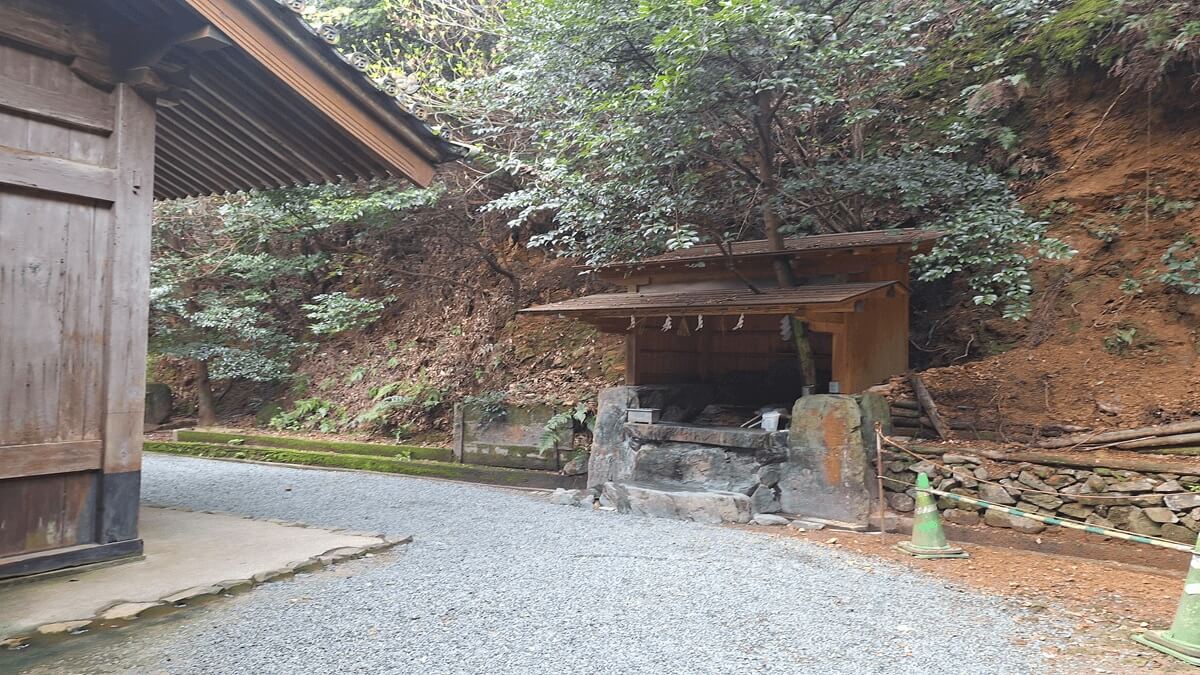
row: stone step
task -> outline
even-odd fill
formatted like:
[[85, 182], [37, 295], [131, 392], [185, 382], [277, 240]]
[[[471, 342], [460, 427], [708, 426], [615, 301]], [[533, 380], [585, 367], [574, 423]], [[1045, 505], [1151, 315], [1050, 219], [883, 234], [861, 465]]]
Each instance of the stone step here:
[[750, 498], [744, 494], [726, 491], [692, 490], [674, 486], [637, 483], [621, 483], [607, 482], [603, 488], [603, 495], [617, 507], [618, 512], [652, 517], [669, 518], [715, 524], [724, 523], [749, 523], [752, 517]]

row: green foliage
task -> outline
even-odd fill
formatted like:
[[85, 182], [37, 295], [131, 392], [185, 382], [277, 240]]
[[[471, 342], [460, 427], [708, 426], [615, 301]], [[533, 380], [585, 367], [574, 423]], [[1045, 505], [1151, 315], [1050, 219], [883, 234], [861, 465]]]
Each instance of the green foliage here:
[[1161, 195], [1151, 195], [1146, 201], [1147, 207], [1156, 214], [1164, 216], [1173, 216], [1190, 210], [1196, 207], [1196, 202], [1191, 200], [1177, 200]]
[[537, 448], [539, 452], [545, 452], [555, 447], [561, 438], [564, 431], [573, 430], [579, 425], [592, 430], [594, 423], [594, 415], [586, 402], [579, 402], [574, 409], [559, 412], [552, 416], [545, 424], [538, 441]]
[[828, 194], [853, 194], [859, 211], [880, 222], [921, 222], [945, 235], [931, 253], [914, 258], [919, 279], [930, 282], [964, 271], [976, 304], [999, 307], [1007, 318], [1019, 318], [1028, 312], [1033, 285], [1028, 266], [1033, 258], [1062, 259], [1073, 254], [1062, 241], [1045, 236], [1046, 222], [1028, 217], [1002, 179], [987, 170], [933, 155], [913, 155], [893, 158], [878, 157], [860, 162], [832, 162], [820, 167], [806, 180], [788, 178], [784, 186], [793, 191], [822, 191]]
[[378, 320], [390, 299], [375, 300], [349, 297], [344, 291], [313, 296], [311, 303], [300, 305], [312, 322], [308, 329], [316, 335], [331, 335], [365, 327]]
[[1103, 343], [1106, 350], [1111, 353], [1119, 355], [1125, 355], [1130, 349], [1134, 347], [1138, 332], [1136, 328], [1125, 323], [1114, 328], [1111, 334], [1105, 337]]
[[464, 405], [474, 406], [480, 410], [480, 426], [485, 426], [502, 421], [507, 418], [506, 393], [502, 391], [492, 391], [477, 395], [464, 397], [463, 401]]
[[347, 384], [354, 384], [363, 380], [367, 371], [367, 367], [359, 365], [354, 368], [347, 377]]
[[[291, 359], [308, 345], [300, 341], [303, 313], [315, 320], [314, 333], [324, 334], [364, 325], [378, 316], [385, 300], [353, 299], [339, 292], [317, 294], [307, 306], [301, 302], [314, 284], [344, 277], [348, 270], [361, 268], [339, 255], [331, 255], [321, 240], [332, 236], [341, 242], [368, 237], [397, 213], [434, 203], [441, 189], [413, 190], [382, 183], [369, 186], [343, 184], [204, 199], [180, 200], [156, 204], [151, 277], [151, 353], [205, 363], [213, 379], [275, 380], [289, 376]], [[344, 233], [353, 225], [353, 235]]]
[[295, 402], [292, 410], [278, 414], [270, 420], [269, 426], [278, 430], [305, 431], [319, 431], [325, 433], [332, 433], [341, 429], [346, 425], [348, 418], [346, 411], [340, 406], [332, 402], [317, 398], [299, 400]]
[[371, 390], [373, 405], [354, 419], [354, 425], [360, 428], [381, 432], [391, 432], [399, 439], [409, 434], [411, 423], [418, 417], [431, 414], [438, 410], [444, 402], [448, 392], [422, 378], [415, 381], [393, 382]]
[[1177, 288], [1190, 295], [1200, 295], [1200, 243], [1195, 236], [1189, 234], [1170, 245], [1167, 251], [1161, 258], [1167, 270], [1161, 274], [1160, 279], [1163, 283]]
[[1142, 282], [1136, 278], [1131, 276], [1126, 276], [1118, 286], [1122, 293], [1128, 296], [1134, 296], [1141, 295], [1143, 291]]
[[1093, 221], [1087, 221], [1081, 225], [1088, 235], [1098, 240], [1108, 247], [1115, 243], [1120, 237], [1122, 233], [1119, 225], [1114, 223], [1097, 223]]
[[1025, 44], [1017, 50], [1015, 55], [1035, 55], [1044, 64], [1057, 64], [1076, 67], [1095, 55], [1100, 39], [1119, 16], [1122, 3], [1118, 0], [1073, 0], [1059, 11], [1050, 13]]

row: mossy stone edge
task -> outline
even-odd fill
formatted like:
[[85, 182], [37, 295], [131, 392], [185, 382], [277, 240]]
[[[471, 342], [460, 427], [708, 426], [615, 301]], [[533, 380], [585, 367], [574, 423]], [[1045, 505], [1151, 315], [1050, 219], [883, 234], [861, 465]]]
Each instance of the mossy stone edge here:
[[574, 478], [547, 472], [491, 467], [483, 467], [431, 461], [413, 461], [387, 457], [262, 447], [248, 445], [238, 446], [220, 445], [209, 443], [147, 440], [144, 444], [144, 451], [165, 454], [200, 457], [247, 460], [287, 464], [372, 471], [506, 486], [551, 489], [559, 487], [576, 487]]

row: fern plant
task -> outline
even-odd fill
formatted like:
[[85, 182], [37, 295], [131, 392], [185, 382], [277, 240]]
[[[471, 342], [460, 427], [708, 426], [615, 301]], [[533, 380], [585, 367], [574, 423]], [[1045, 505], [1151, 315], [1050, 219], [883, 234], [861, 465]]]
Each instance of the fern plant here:
[[574, 430], [576, 423], [590, 430], [594, 429], [595, 416], [590, 410], [588, 404], [580, 401], [573, 410], [562, 411], [552, 416], [545, 424], [538, 442], [537, 448], [539, 452], [546, 452], [553, 448], [558, 441], [562, 432], [568, 429]]
[[332, 433], [345, 426], [347, 419], [347, 412], [340, 406], [327, 400], [316, 398], [296, 400], [292, 410], [283, 412], [271, 418], [269, 426], [278, 430], [314, 430], [326, 433]]

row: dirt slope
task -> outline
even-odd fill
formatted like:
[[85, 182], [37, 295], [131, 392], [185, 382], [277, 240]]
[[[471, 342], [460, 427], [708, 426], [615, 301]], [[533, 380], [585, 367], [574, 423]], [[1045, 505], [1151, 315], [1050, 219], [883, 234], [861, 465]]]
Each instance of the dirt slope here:
[[999, 353], [929, 371], [927, 378], [940, 403], [988, 409], [1026, 423], [1059, 421], [1096, 426], [1147, 424], [1200, 414], [1200, 296], [1188, 296], [1158, 281], [1166, 248], [1187, 234], [1200, 234], [1200, 115], [1172, 101], [1146, 101], [1144, 93], [1120, 98], [1112, 83], [1083, 81], [1069, 88], [1061, 84], [1040, 99], [1026, 103], [1031, 125], [1025, 132], [1043, 143], [1026, 151], [1043, 154], [1055, 168], [1044, 179], [1028, 185], [1023, 198], [1028, 208], [1050, 220], [1052, 234], [1069, 242], [1079, 253], [1069, 262], [1046, 264], [1038, 269], [1039, 295], [1031, 319], [1020, 324], [989, 321], [978, 331], [979, 321], [969, 309], [958, 310], [952, 321], [959, 342], [974, 336], [976, 351], [983, 342]]

